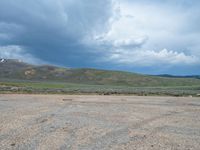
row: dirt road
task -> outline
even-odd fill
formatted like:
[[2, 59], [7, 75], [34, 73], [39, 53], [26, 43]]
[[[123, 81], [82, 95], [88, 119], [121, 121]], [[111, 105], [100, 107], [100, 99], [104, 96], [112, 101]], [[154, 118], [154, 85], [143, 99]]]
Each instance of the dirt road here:
[[151, 97], [121, 96], [74, 96], [52, 95], [0, 95], [0, 149], [35, 150], [35, 149], [44, 150], [48, 149], [75, 150], [92, 150], [117, 149], [121, 150], [126, 149], [135, 150], [133, 149], [142, 150], [178, 150], [200, 150], [200, 98]]

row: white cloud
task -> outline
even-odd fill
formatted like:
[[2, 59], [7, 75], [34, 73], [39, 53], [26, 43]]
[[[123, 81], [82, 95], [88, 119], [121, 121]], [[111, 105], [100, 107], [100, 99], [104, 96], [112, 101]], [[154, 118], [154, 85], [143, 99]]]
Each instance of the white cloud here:
[[118, 63], [122, 65], [141, 66], [155, 66], [166, 65], [163, 67], [166, 67], [172, 65], [191, 65], [200, 63], [200, 59], [194, 56], [187, 55], [182, 52], [180, 53], [174, 51], [170, 51], [166, 49], [164, 49], [160, 51], [146, 50], [140, 51], [142, 50], [128, 51], [123, 49], [119, 50], [121, 49], [113, 51], [108, 57], [107, 60], [113, 62]]
[[[185, 6], [179, 5], [179, 8], [175, 7], [172, 3], [165, 3], [165, 5], [161, 3], [148, 2], [140, 1], [127, 1], [115, 0], [119, 2], [115, 7], [118, 8], [111, 19], [110, 26], [109, 30], [103, 33], [97, 33], [89, 43], [97, 44], [97, 47], [101, 46], [108, 55], [101, 60], [108, 60], [112, 62], [128, 66], [151, 66], [166, 65], [164, 67], [168, 66], [185, 65], [189, 66], [192, 65], [196, 65], [200, 64], [200, 50], [199, 52], [200, 44], [200, 38], [199, 40], [200, 33], [198, 28], [194, 28], [193, 32], [194, 21], [198, 22], [197, 17], [194, 17], [194, 12], [198, 12], [196, 8], [190, 7], [186, 9]], [[172, 49], [177, 51], [171, 51], [167, 49]]]
[[0, 46], [0, 58], [9, 59], [17, 59], [22, 60], [29, 63], [38, 64], [42, 63], [44, 62], [36, 58], [32, 55], [28, 53], [21, 47], [17, 45], [9, 45], [7, 46]]
[[114, 40], [112, 44], [114, 45], [112, 46], [119, 47], [125, 47], [129, 48], [134, 47], [139, 47], [144, 44], [147, 40], [148, 38], [143, 36], [141, 37], [132, 37], [124, 39], [120, 39]]

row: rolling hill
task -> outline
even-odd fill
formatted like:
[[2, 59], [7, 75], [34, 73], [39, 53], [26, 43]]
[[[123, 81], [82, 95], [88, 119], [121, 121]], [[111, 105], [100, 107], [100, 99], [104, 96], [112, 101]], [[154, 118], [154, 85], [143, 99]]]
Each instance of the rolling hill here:
[[127, 72], [117, 71], [100, 70], [94, 69], [86, 69], [88, 68], [78, 69], [64, 68], [48, 65], [44, 65], [40, 66], [28, 64], [18, 60], [10, 59], [1, 59], [0, 64], [0, 80], [7, 80], [12, 79], [30, 81], [47, 81], [74, 83], [92, 85], [107, 85], [118, 86], [141, 87], [157, 87], [180, 86], [189, 86], [200, 85], [200, 80], [193, 78], [185, 78], [181, 77], [181, 78], [170, 76], [155, 76], [145, 75]]

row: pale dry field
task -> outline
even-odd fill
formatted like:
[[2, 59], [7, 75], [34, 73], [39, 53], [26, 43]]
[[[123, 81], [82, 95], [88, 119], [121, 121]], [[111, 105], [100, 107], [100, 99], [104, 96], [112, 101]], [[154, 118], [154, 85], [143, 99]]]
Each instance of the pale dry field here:
[[154, 97], [120, 96], [88, 96], [46, 95], [0, 95], [0, 150], [10, 149], [23, 150], [54, 150], [58, 149], [65, 150], [107, 150], [114, 149], [121, 150], [126, 149], [135, 150], [193, 150], [200, 150], [200, 98]]

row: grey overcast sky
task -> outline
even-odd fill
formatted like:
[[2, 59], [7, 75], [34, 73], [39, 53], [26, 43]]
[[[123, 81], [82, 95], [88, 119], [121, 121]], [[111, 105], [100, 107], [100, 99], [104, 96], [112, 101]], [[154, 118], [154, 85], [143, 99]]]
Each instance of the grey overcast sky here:
[[120, 70], [150, 74], [172, 74], [181, 75], [200, 74], [200, 0], [104, 0], [0, 0], [0, 58], [11, 58], [20, 59], [29, 63], [42, 64], [46, 63], [68, 67], [81, 67]]

